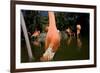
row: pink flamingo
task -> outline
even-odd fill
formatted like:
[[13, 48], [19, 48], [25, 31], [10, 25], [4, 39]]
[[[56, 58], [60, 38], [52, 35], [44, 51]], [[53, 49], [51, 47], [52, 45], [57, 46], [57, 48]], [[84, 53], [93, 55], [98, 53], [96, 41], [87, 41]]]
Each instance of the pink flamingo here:
[[55, 54], [55, 53], [57, 50], [60, 44], [60, 35], [57, 29], [56, 24], [54, 12], [49, 11], [48, 13], [49, 19], [49, 25], [48, 30], [45, 41], [45, 51], [43, 55], [40, 59], [42, 61], [47, 61], [52, 60]]
[[78, 39], [81, 31], [81, 25], [79, 24], [76, 25], [77, 31], [77, 37]]

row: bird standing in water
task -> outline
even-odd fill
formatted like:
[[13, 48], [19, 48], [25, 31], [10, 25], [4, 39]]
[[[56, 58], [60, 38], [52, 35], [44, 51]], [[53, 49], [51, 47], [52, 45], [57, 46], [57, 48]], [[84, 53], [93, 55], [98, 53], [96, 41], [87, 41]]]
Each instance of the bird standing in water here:
[[81, 31], [81, 25], [79, 24], [76, 25], [77, 31], [77, 38], [79, 38]]
[[54, 12], [50, 11], [48, 12], [49, 20], [49, 25], [48, 30], [45, 41], [45, 51], [43, 55], [40, 59], [42, 61], [47, 61], [52, 60], [55, 54], [55, 53], [57, 50], [60, 44], [60, 35], [58, 31], [56, 26], [56, 22]]

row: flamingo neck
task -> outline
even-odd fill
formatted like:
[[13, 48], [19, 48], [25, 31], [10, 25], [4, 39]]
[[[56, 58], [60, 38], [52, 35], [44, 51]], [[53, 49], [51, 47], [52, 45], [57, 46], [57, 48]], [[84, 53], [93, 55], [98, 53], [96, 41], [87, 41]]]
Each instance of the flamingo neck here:
[[52, 28], [56, 28], [56, 22], [54, 12], [48, 12], [49, 16], [49, 27]]

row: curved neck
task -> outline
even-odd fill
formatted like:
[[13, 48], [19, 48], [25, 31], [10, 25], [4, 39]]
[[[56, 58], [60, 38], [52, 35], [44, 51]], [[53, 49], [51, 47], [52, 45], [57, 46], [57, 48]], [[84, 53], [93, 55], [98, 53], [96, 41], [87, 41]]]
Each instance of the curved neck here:
[[56, 27], [56, 24], [54, 12], [50, 11], [48, 12], [49, 18], [49, 27], [53, 27], [52, 28]]

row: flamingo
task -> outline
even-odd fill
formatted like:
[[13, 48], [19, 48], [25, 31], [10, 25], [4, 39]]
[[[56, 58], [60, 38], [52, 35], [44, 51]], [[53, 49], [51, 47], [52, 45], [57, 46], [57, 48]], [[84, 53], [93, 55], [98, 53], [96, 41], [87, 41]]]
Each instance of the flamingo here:
[[69, 26], [66, 30], [67, 34], [71, 37], [71, 32], [72, 32]]
[[38, 46], [39, 46], [40, 42], [38, 40], [39, 34], [40, 36], [40, 31], [36, 29], [35, 30], [31, 37], [33, 45]]
[[56, 26], [56, 22], [54, 12], [50, 11], [48, 13], [49, 21], [49, 25], [47, 34], [45, 40], [45, 51], [43, 55], [40, 59], [42, 61], [47, 61], [52, 60], [55, 54], [55, 53], [57, 50], [60, 44], [60, 35], [58, 31]]
[[77, 38], [79, 38], [80, 33], [81, 29], [81, 25], [79, 24], [76, 25], [77, 31]]

